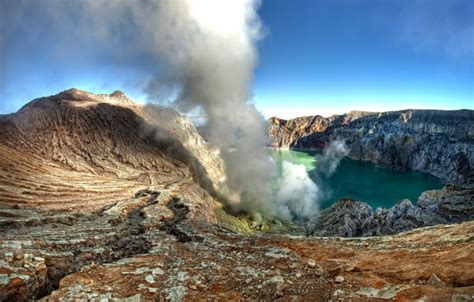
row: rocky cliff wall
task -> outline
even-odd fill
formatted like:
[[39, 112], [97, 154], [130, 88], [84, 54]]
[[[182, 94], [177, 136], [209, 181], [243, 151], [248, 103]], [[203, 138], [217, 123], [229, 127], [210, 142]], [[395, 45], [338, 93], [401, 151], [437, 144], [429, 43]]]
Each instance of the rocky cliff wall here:
[[280, 148], [290, 148], [312, 150], [321, 150], [332, 140], [344, 140], [350, 150], [349, 157], [356, 159], [367, 160], [388, 168], [414, 170], [431, 174], [439, 178], [446, 183], [451, 183], [469, 187], [474, 186], [474, 111], [470, 110], [447, 111], [433, 110], [404, 110], [400, 111], [378, 113], [362, 112], [351, 112], [347, 114], [326, 118], [319, 116], [302, 117], [290, 120], [284, 120], [276, 118], [269, 119], [269, 135], [272, 141], [271, 147]]

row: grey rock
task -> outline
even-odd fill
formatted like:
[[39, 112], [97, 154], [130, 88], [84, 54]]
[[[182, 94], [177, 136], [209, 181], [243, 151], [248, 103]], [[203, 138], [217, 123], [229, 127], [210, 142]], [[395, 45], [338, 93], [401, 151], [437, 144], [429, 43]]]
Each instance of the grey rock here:
[[155, 283], [155, 279], [154, 279], [153, 275], [148, 275], [145, 277], [145, 281], [149, 283]]
[[341, 283], [344, 282], [345, 278], [344, 280], [344, 277], [339, 275], [340, 276], [336, 276], [335, 278], [335, 282], [337, 283]]
[[420, 196], [415, 206], [407, 199], [399, 201], [396, 205], [389, 209], [380, 208], [375, 211], [366, 203], [349, 199], [341, 199], [330, 207], [322, 211], [312, 231], [312, 235], [323, 236], [333, 236], [352, 237], [382, 235], [390, 235], [420, 227], [439, 224], [456, 223], [464, 221], [474, 220], [474, 189], [468, 189], [455, 186], [446, 186], [442, 189], [427, 191]]
[[184, 296], [185, 296], [186, 292], [186, 287], [182, 286], [183, 285], [178, 285], [165, 290], [166, 294], [167, 294], [166, 298], [168, 301], [177, 302], [181, 301]]
[[0, 285], [5, 285], [9, 283], [10, 281], [10, 279], [8, 275], [4, 274], [0, 274]]
[[445, 287], [447, 286], [445, 282], [438, 277], [437, 275], [433, 274], [430, 278], [427, 283], [432, 286], [437, 287]]

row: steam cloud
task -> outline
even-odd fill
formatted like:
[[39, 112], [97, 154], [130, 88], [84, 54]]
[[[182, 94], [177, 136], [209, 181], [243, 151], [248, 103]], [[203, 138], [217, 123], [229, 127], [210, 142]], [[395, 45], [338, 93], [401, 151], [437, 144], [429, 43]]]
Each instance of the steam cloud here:
[[349, 150], [343, 140], [336, 140], [330, 142], [323, 150], [322, 154], [319, 154], [315, 156], [318, 171], [325, 175], [327, 177], [331, 176], [334, 173], [343, 157], [348, 156]]
[[299, 165], [291, 163], [287, 161], [283, 161], [282, 166], [282, 176], [277, 182], [277, 189], [274, 193], [274, 201], [280, 218], [292, 220], [292, 221], [305, 219], [317, 216], [319, 209], [319, 200], [322, 198], [320, 189], [316, 184], [309, 176], [304, 165]]
[[344, 141], [339, 139], [330, 142], [322, 151], [321, 154], [315, 154], [316, 168], [311, 178], [304, 165], [295, 164], [288, 161], [282, 161], [282, 171], [281, 176], [276, 179], [276, 183], [273, 192], [273, 208], [275, 212], [273, 216], [284, 220], [288, 220], [299, 223], [304, 223], [307, 231], [311, 231], [314, 227], [317, 221], [319, 214], [320, 202], [331, 194], [330, 189], [319, 176], [320, 173], [327, 178], [335, 172], [342, 159], [349, 154], [349, 150]]
[[205, 112], [207, 120], [207, 133], [209, 142], [221, 148], [221, 155], [226, 165], [227, 185], [227, 197], [232, 204], [255, 213], [273, 214], [273, 210], [269, 203], [271, 197], [268, 185], [273, 175], [274, 168], [265, 149], [266, 129], [265, 120], [250, 102], [253, 69], [256, 62], [255, 42], [260, 36], [260, 25], [256, 11], [257, 3], [253, 1], [201, 1], [191, 0], [187, 1], [160, 1], [160, 8], [157, 12], [157, 40], [165, 42], [157, 44], [157, 51], [161, 59], [167, 63], [167, 69], [158, 74], [146, 89], [154, 96], [162, 91], [170, 93], [174, 104], [182, 113], [200, 109]]
[[[274, 196], [273, 198], [278, 218], [287, 219], [293, 221], [311, 221], [311, 224], [315, 224], [319, 213], [320, 202], [330, 194], [320, 178], [315, 173], [315, 177], [311, 178], [303, 165], [294, 164], [287, 161], [282, 162], [282, 176], [277, 181], [277, 189], [273, 191]], [[321, 154], [315, 155], [316, 167], [317, 172], [322, 174], [327, 177], [331, 176], [336, 170], [341, 160], [349, 154], [349, 149], [343, 140], [333, 140], [323, 150]], [[307, 225], [310, 230], [313, 226]]]

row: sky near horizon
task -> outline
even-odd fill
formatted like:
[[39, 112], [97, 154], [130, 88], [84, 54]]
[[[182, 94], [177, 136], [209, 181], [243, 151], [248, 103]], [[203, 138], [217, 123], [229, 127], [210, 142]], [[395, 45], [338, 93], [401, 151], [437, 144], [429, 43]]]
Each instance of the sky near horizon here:
[[[263, 38], [258, 42], [259, 61], [254, 74], [253, 101], [265, 117], [278, 116], [284, 118], [318, 114], [326, 116], [355, 110], [382, 111], [404, 109], [474, 109], [474, 0], [442, 0], [420, 1], [398, 0], [263, 0], [258, 11], [264, 30]], [[57, 49], [55, 39], [58, 29], [43, 20], [42, 12], [34, 9], [16, 10], [14, 0], [0, 0], [0, 114], [14, 112], [33, 98], [54, 94], [72, 87], [99, 93], [110, 93], [119, 88], [137, 101], [145, 102], [144, 83], [149, 80], [149, 68], [154, 62], [138, 52], [124, 64], [116, 64], [121, 58], [112, 58], [97, 44], [79, 44], [73, 50], [63, 51]], [[124, 47], [125, 38], [113, 47]], [[69, 45], [75, 45], [72, 38]]]

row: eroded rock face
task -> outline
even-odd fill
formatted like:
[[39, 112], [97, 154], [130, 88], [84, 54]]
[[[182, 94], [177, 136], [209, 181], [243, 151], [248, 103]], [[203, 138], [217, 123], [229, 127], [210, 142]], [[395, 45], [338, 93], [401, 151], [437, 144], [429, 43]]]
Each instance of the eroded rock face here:
[[368, 160], [389, 168], [415, 170], [432, 174], [446, 182], [470, 187], [474, 186], [474, 111], [470, 110], [447, 111], [431, 110], [405, 110], [399, 111], [378, 113], [360, 112], [351, 112], [347, 114], [325, 118], [318, 116], [302, 117], [290, 120], [284, 120], [276, 118], [269, 119], [269, 134], [273, 141], [272, 146], [278, 148], [288, 148], [322, 150], [330, 140], [340, 139], [344, 140], [350, 149], [349, 156], [355, 159]]
[[374, 210], [366, 203], [349, 199], [340, 200], [327, 209], [323, 210], [320, 216], [315, 218], [317, 222], [313, 230], [313, 235], [320, 236], [335, 236], [352, 237], [394, 234], [420, 227], [474, 220], [474, 189], [469, 189], [453, 186], [447, 186], [440, 190], [425, 191], [419, 198], [415, 206], [408, 200], [402, 200], [390, 209], [381, 208]]
[[222, 162], [217, 151], [206, 144], [191, 123], [172, 110], [153, 105], [140, 106], [134, 103], [121, 92], [105, 95], [98, 95], [74, 89], [49, 97], [36, 99], [23, 107], [19, 112], [0, 117], [0, 178], [2, 189], [0, 193], [0, 206], [5, 207], [22, 206], [66, 210], [88, 211], [99, 209], [110, 202], [128, 198], [138, 190], [151, 185], [185, 187], [183, 194], [193, 195], [201, 210], [191, 214], [204, 215], [206, 219], [215, 220], [211, 205], [216, 204], [208, 192], [216, 190], [225, 179]]
[[[70, 274], [105, 263], [111, 263], [134, 255], [147, 253], [152, 246], [152, 231], [173, 236], [179, 241], [191, 242], [196, 237], [185, 223], [193, 206], [192, 201], [179, 199], [172, 189], [154, 188], [138, 191], [135, 196], [106, 206], [98, 211], [86, 214], [67, 211], [50, 211], [26, 209], [5, 209], [0, 212], [1, 233], [0, 242], [0, 269], [3, 280], [0, 285], [0, 300], [24, 300], [45, 295], [59, 286], [61, 279]], [[182, 213], [174, 208], [186, 209]]]

